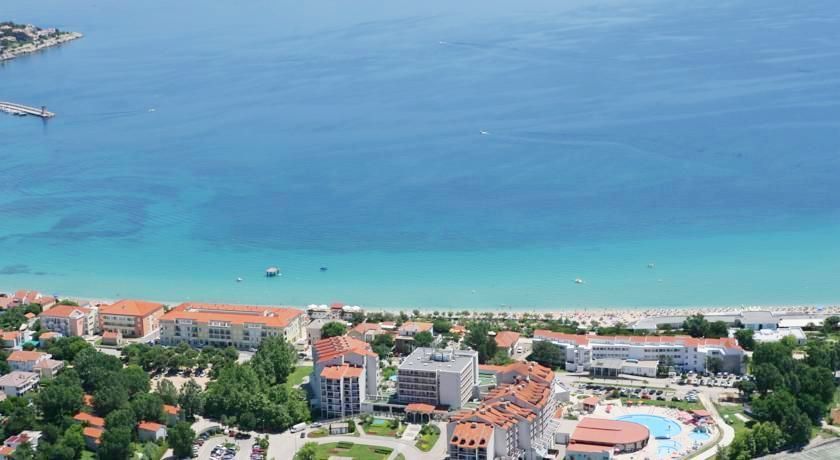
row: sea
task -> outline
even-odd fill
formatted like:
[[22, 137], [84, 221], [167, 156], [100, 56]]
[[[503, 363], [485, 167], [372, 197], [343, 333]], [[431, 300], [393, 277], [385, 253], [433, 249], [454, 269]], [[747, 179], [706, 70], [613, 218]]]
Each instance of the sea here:
[[[31, 289], [66, 296], [295, 305], [343, 303], [374, 308], [540, 310], [727, 305], [831, 304], [840, 302], [840, 4], [835, 0], [720, 0], [351, 1], [221, 0], [43, 0], [0, 3], [0, 19], [84, 33], [83, 39], [0, 64], [0, 100], [46, 107], [58, 115], [49, 121], [0, 114], [0, 290]], [[269, 266], [278, 266], [283, 276], [265, 278]]]

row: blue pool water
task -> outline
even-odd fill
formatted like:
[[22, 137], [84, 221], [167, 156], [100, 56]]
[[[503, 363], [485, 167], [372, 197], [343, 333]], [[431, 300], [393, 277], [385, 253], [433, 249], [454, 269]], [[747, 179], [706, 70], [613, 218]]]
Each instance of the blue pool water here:
[[702, 443], [708, 440], [711, 436], [710, 434], [702, 431], [692, 431], [689, 435], [690, 439], [693, 441]]
[[675, 441], [671, 440], [657, 440], [657, 454], [659, 458], [666, 458], [679, 451], [681, 447], [680, 444]]
[[679, 424], [673, 420], [663, 417], [653, 415], [639, 414], [633, 414], [619, 417], [618, 420], [633, 422], [641, 424], [647, 427], [651, 431], [651, 436], [655, 438], [662, 437], [673, 437], [681, 431]]
[[387, 420], [378, 418], [376, 418], [372, 421], [371, 425], [374, 426], [383, 426], [387, 424]]

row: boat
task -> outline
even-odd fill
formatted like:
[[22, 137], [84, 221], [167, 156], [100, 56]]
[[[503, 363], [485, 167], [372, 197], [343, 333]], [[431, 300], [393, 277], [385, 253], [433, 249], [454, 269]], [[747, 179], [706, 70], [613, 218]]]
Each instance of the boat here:
[[322, 266], [321, 268], [320, 266], [320, 271], [324, 272], [328, 270], [328, 267], [324, 266]]
[[584, 282], [581, 278], [577, 278], [573, 281], [577, 284], [584, 284]]
[[236, 282], [242, 282], [243, 280], [243, 278], [239, 277], [237, 277], [236, 280]]

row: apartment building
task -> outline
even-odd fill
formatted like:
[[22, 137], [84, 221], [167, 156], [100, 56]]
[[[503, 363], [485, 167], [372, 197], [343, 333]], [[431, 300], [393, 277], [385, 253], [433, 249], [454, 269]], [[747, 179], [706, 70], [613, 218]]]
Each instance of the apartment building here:
[[533, 341], [549, 341], [563, 348], [566, 354], [566, 369], [575, 372], [589, 371], [594, 360], [612, 359], [646, 361], [657, 361], [663, 357], [670, 358], [676, 368], [685, 371], [704, 372], [709, 358], [720, 359], [724, 371], [740, 374], [744, 371], [743, 359], [744, 351], [734, 338], [701, 339], [684, 336], [602, 336], [566, 334], [543, 330], [535, 330]]
[[290, 308], [201, 303], [187, 302], [174, 307], [161, 318], [161, 344], [174, 345], [184, 342], [196, 347], [211, 346], [221, 347], [232, 346], [243, 349], [257, 348], [265, 337], [283, 337], [292, 344], [301, 339], [304, 332], [303, 323], [303, 311]]
[[470, 460], [504, 458], [540, 459], [548, 456], [548, 449], [553, 445], [557, 422], [554, 417], [561, 399], [568, 396], [568, 392], [556, 382], [554, 372], [536, 363], [518, 364], [495, 368], [497, 379], [501, 384], [487, 394], [478, 408], [460, 412], [452, 416], [447, 426], [448, 451], [452, 460]]
[[348, 335], [363, 341], [370, 343], [374, 341], [377, 335], [386, 333], [379, 323], [359, 323], [348, 331]]
[[43, 312], [39, 316], [40, 322], [42, 329], [59, 333], [66, 337], [92, 335], [98, 332], [98, 308], [93, 306], [89, 307], [85, 307], [65, 305], [57, 305], [47, 311]]
[[118, 332], [124, 337], [145, 337], [159, 329], [159, 321], [164, 313], [164, 304], [138, 300], [121, 300], [111, 305], [100, 307], [99, 314], [100, 330], [104, 332]]
[[312, 348], [313, 359], [315, 363], [310, 381], [313, 392], [318, 399], [312, 403], [319, 407], [323, 416], [328, 418], [343, 417], [361, 412], [361, 404], [368, 398], [377, 395], [379, 357], [372, 350], [369, 344], [349, 336], [342, 336], [319, 340]]
[[398, 353], [410, 353], [415, 349], [414, 340], [414, 336], [419, 333], [424, 332], [433, 332], [433, 323], [423, 322], [407, 321], [400, 326], [397, 330], [397, 335], [395, 338], [395, 351]]
[[18, 397], [33, 389], [40, 381], [38, 374], [33, 372], [19, 371], [13, 371], [0, 377], [0, 388], [6, 396]]
[[399, 402], [404, 404], [415, 403], [423, 403], [438, 407], [446, 407], [452, 409], [459, 409], [477, 393], [478, 383], [478, 353], [472, 350], [440, 350], [432, 348], [417, 348], [403, 360], [398, 369], [397, 393]]

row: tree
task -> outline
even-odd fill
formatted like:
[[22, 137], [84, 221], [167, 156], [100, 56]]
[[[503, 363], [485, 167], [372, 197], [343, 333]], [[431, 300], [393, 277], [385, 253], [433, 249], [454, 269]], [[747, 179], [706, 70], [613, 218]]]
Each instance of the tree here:
[[23, 443], [17, 447], [12, 455], [12, 460], [34, 460], [35, 456], [35, 453], [30, 443], [28, 441]]
[[355, 326], [364, 322], [365, 321], [365, 317], [364, 313], [360, 312], [355, 312], [351, 314], [351, 319], [350, 321], [353, 326]]
[[132, 428], [121, 427], [107, 428], [103, 433], [101, 439], [101, 443], [98, 450], [98, 457], [102, 460], [126, 460], [132, 456]]
[[723, 367], [723, 361], [721, 358], [713, 356], [708, 356], [706, 360], [706, 370], [709, 372], [714, 374], [722, 371]]
[[195, 416], [202, 412], [204, 404], [204, 397], [202, 393], [201, 388], [195, 381], [194, 379], [189, 379], [182, 387], [178, 402], [181, 408], [182, 413], [187, 420], [193, 420]]
[[775, 365], [768, 363], [761, 363], [752, 367], [756, 390], [763, 394], [782, 388], [784, 384], [784, 377]]
[[181, 421], [177, 423], [175, 426], [168, 430], [168, 435], [167, 440], [176, 457], [187, 458], [192, 456], [192, 445], [195, 439], [195, 433], [191, 428], [190, 423]]
[[150, 389], [150, 383], [148, 375], [142, 368], [136, 365], [130, 365], [121, 370], [121, 379], [131, 397], [137, 394], [148, 393]]
[[754, 349], [755, 344], [754, 335], [754, 331], [750, 329], [740, 329], [735, 332], [735, 337], [737, 340], [739, 345], [746, 350], [750, 351]]
[[436, 319], [433, 323], [433, 331], [437, 334], [444, 334], [449, 332], [452, 326], [450, 321], [443, 319]]
[[36, 403], [45, 421], [51, 423], [59, 423], [64, 417], [71, 416], [78, 412], [82, 407], [84, 393], [78, 375], [73, 369], [67, 369], [53, 380], [46, 383], [37, 396]]
[[528, 360], [536, 362], [551, 369], [562, 368], [565, 366], [565, 354], [563, 349], [559, 346], [553, 343], [546, 341], [538, 341], [533, 343], [532, 352], [528, 359]]
[[503, 350], [504, 349], [499, 349], [489, 362], [493, 365], [503, 366], [512, 363], [513, 359], [508, 355], [507, 351]]
[[321, 334], [322, 338], [327, 338], [341, 336], [345, 335], [347, 331], [345, 324], [340, 322], [333, 321], [324, 325], [321, 330]]
[[822, 328], [824, 334], [830, 334], [838, 328], [838, 324], [840, 324], [840, 316], [830, 316], [825, 318], [823, 323]]
[[113, 411], [124, 406], [127, 406], [131, 395], [130, 394], [127, 387], [120, 381], [118, 373], [112, 373], [107, 375], [107, 380], [101, 384], [99, 388], [93, 392], [93, 404], [96, 411], [100, 416], [106, 416]]
[[495, 356], [497, 346], [495, 340], [488, 335], [491, 329], [489, 322], [481, 321], [470, 324], [469, 331], [464, 340], [467, 345], [478, 353], [479, 363], [483, 364], [493, 356]]
[[698, 314], [690, 316], [684, 320], [682, 327], [690, 336], [696, 338], [705, 337], [709, 327], [708, 321], [704, 318], [702, 314]]
[[162, 379], [157, 385], [156, 393], [160, 396], [164, 404], [173, 405], [177, 405], [179, 396], [178, 391], [174, 384], [168, 379]]
[[317, 460], [318, 445], [313, 442], [308, 442], [304, 444], [304, 445], [295, 455], [294, 460]]
[[81, 337], [77, 337], [61, 337], [51, 341], [47, 345], [45, 351], [53, 356], [54, 359], [72, 362], [81, 350], [94, 348], [88, 342]]
[[423, 331], [414, 335], [413, 339], [415, 346], [420, 347], [427, 347], [431, 346], [434, 341], [433, 335], [428, 331]]
[[67, 429], [57, 444], [57, 446], [70, 452], [72, 452], [72, 456], [68, 457], [72, 460], [81, 454], [85, 447], [85, 443], [83, 435], [83, 427], [79, 424], [72, 424]]
[[122, 370], [123, 364], [119, 358], [98, 352], [92, 348], [85, 348], [78, 352], [73, 361], [73, 367], [77, 371], [82, 383], [83, 388], [89, 392], [97, 388], [98, 385], [104, 385], [112, 378], [114, 374]]
[[264, 381], [270, 384], [281, 384], [285, 383], [289, 375], [293, 372], [298, 359], [296, 349], [282, 336], [280, 337], [266, 337], [261, 343], [258, 350], [253, 357], [251, 361], [251, 365]]
[[164, 420], [163, 403], [160, 397], [154, 393], [142, 393], [134, 396], [130, 402], [130, 406], [137, 420], [141, 420], [158, 422]]
[[106, 429], [117, 428], [127, 428], [132, 430], [138, 421], [133, 412], [128, 406], [124, 408], [113, 411], [105, 417]]
[[708, 329], [703, 337], [716, 338], [727, 337], [728, 331], [727, 324], [723, 321], [717, 321], [709, 323]]

